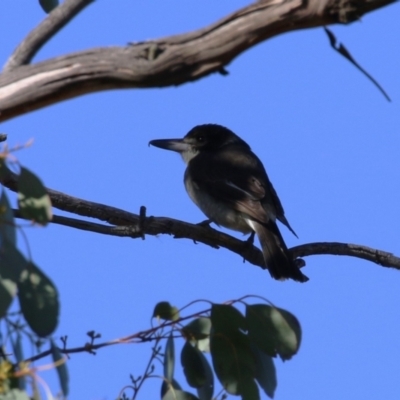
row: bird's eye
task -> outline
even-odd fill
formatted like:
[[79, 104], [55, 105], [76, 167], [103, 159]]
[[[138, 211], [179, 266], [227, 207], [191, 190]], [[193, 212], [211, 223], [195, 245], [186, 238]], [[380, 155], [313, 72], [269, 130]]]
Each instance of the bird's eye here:
[[204, 136], [200, 135], [197, 137], [197, 141], [199, 142], [203, 142], [204, 140]]

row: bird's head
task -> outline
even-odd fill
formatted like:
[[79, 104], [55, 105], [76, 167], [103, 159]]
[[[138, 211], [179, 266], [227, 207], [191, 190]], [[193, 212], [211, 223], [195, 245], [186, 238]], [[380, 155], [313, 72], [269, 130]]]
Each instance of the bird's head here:
[[149, 144], [160, 148], [179, 152], [186, 163], [187, 163], [200, 152], [214, 151], [224, 146], [232, 144], [237, 144], [249, 148], [246, 142], [245, 142], [230, 130], [220, 125], [214, 124], [206, 124], [202, 125], [199, 125], [193, 128], [187, 133], [183, 139], [163, 139], [150, 141]]

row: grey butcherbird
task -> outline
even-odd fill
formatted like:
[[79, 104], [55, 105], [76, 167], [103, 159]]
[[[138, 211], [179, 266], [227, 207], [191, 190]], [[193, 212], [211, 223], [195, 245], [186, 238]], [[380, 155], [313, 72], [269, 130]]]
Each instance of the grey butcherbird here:
[[276, 218], [297, 236], [286, 219], [282, 205], [268, 177], [263, 165], [256, 155], [252, 152], [248, 144], [230, 130], [222, 126], [213, 124], [195, 126], [183, 139], [170, 139], [152, 140], [148, 144], [161, 148], [175, 151], [180, 153], [187, 165], [184, 177], [185, 187], [190, 197], [211, 221], [221, 226], [245, 233], [257, 233], [263, 252], [265, 262], [272, 277], [279, 280], [290, 278], [300, 282], [305, 282], [309, 279], [302, 273], [289, 253], [285, 243], [276, 224]]

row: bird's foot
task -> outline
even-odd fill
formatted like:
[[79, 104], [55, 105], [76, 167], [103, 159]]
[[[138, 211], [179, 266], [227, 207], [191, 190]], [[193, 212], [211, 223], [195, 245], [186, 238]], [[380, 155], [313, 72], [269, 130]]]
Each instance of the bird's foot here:
[[251, 233], [247, 240], [246, 239], [246, 243], [250, 244], [248, 245], [253, 245], [254, 243], [255, 232], [251, 232]]
[[[255, 232], [252, 232], [248, 238], [243, 242], [245, 247], [249, 249], [249, 250], [252, 249], [254, 242]], [[244, 257], [243, 259], [243, 263], [245, 263], [246, 259]]]
[[145, 206], [141, 206], [140, 208], [139, 219], [139, 229], [142, 240], [145, 240], [145, 230], [146, 212], [146, 208]]
[[[211, 219], [207, 219], [201, 222], [196, 224], [198, 226], [206, 228], [210, 228], [211, 229], [210, 225], [213, 221]], [[193, 240], [194, 244], [197, 244], [196, 240]]]

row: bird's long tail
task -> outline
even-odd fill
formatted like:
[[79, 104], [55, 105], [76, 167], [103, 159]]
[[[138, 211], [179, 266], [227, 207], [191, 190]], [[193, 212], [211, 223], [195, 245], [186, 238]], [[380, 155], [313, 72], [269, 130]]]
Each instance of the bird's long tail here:
[[263, 224], [255, 221], [251, 221], [251, 225], [258, 237], [262, 248], [265, 262], [272, 277], [278, 280], [284, 280], [289, 278], [299, 282], [305, 282], [309, 280], [309, 278], [303, 274], [297, 266], [289, 253], [286, 245], [275, 222], [271, 220], [267, 223]]

